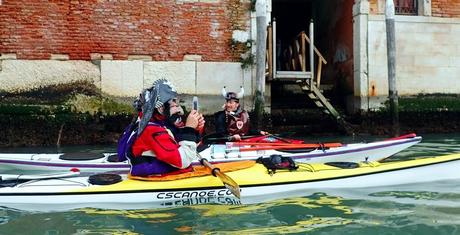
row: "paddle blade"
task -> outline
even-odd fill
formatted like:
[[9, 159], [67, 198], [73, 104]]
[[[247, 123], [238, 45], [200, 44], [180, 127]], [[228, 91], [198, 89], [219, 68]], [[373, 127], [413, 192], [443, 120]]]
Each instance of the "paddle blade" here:
[[238, 198], [240, 198], [240, 189], [238, 185], [234, 180], [218, 170], [216, 171], [215, 172], [216, 176], [223, 182], [224, 186], [228, 189]]
[[198, 152], [197, 155], [203, 165], [209, 168], [214, 176], [218, 177], [223, 183], [225, 187], [231, 191], [237, 198], [240, 198], [240, 189], [237, 183], [231, 178], [224, 173], [219, 170], [221, 169], [215, 167], [205, 159], [201, 157], [201, 156]]

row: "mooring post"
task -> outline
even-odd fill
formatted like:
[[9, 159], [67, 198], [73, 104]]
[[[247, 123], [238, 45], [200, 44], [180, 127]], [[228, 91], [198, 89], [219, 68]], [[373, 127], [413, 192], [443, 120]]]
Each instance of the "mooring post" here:
[[[314, 86], [315, 86], [314, 81], [315, 73], [314, 68], [315, 64], [314, 59], [314, 47], [315, 49], [314, 42], [314, 26], [313, 19], [311, 19], [309, 27], [310, 46], [309, 50], [310, 66], [310, 71], [311, 75], [310, 80], [310, 91], [312, 91]], [[320, 61], [319, 63], [321, 63]], [[319, 84], [318, 85], [319, 87]]]
[[267, 34], [266, 29], [267, 25], [266, 16], [266, 0], [257, 0], [256, 5], [256, 15], [257, 35], [256, 44], [257, 42], [256, 53], [256, 89], [255, 100], [254, 102], [255, 106], [254, 111], [256, 116], [255, 119], [255, 124], [256, 129], [262, 122], [265, 104], [264, 100], [265, 84], [266, 50], [266, 40]]
[[392, 123], [392, 135], [396, 136], [399, 135], [399, 122], [398, 101], [398, 97], [396, 85], [396, 57], [395, 34], [395, 9], [394, 5], [393, 0], [386, 0], [386, 4], [385, 17], [386, 25], [387, 47], [387, 58], [388, 74], [389, 94], [390, 112]]

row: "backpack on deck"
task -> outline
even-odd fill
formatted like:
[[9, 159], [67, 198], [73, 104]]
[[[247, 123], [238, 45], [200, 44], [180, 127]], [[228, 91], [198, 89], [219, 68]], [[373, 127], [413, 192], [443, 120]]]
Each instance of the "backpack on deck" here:
[[117, 152], [118, 154], [118, 161], [120, 162], [128, 160], [129, 156], [131, 153], [131, 147], [134, 143], [134, 142], [137, 138], [137, 133], [138, 123], [136, 122], [137, 123], [132, 123], [127, 126], [120, 138], [118, 142]]
[[287, 170], [292, 171], [298, 169], [298, 167], [292, 159], [292, 158], [288, 157], [284, 157], [280, 155], [271, 155], [271, 156], [267, 158], [260, 157], [255, 161], [264, 165], [267, 169], [269, 174], [273, 174], [276, 173], [276, 170]]

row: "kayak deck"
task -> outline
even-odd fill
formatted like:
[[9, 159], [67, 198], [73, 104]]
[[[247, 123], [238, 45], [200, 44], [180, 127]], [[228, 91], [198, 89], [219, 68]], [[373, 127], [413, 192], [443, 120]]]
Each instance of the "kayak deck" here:
[[[400, 172], [404, 170], [414, 169], [444, 163], [455, 162], [460, 163], [460, 153], [451, 155], [396, 162], [379, 163], [377, 162], [361, 163], [358, 168], [350, 169], [342, 169], [324, 164], [299, 164], [299, 169], [295, 171], [278, 171], [274, 174], [269, 174], [263, 165], [257, 164], [252, 167], [245, 169], [226, 173], [227, 175], [236, 181], [244, 191], [244, 187], [302, 183], [309, 182], [316, 182], [348, 178], [352, 177], [367, 176], [385, 173], [396, 172]], [[157, 190], [180, 189], [217, 188], [223, 188], [222, 183], [218, 178], [211, 176], [203, 176], [172, 181], [158, 182], [150, 182], [128, 179], [116, 184], [98, 187], [89, 187], [76, 191], [93, 192], [125, 191], [142, 190]], [[425, 176], [416, 176], [417, 179], [412, 179], [412, 181], [428, 181], [431, 179]], [[403, 178], [399, 182], [406, 182]], [[360, 185], [353, 185], [353, 187], [360, 187]], [[459, 178], [460, 174], [454, 174]], [[432, 179], [436, 179], [433, 175]], [[396, 182], [392, 181], [393, 185]]]

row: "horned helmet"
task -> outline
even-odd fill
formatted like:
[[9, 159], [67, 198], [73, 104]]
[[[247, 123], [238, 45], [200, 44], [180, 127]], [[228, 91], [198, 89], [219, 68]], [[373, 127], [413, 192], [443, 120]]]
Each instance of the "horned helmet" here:
[[236, 100], [238, 103], [240, 98], [243, 98], [244, 94], [244, 89], [241, 85], [240, 90], [241, 91], [237, 93], [233, 92], [228, 92], [227, 93], [226, 88], [225, 85], [222, 89], [222, 94], [226, 101], [231, 100]]

